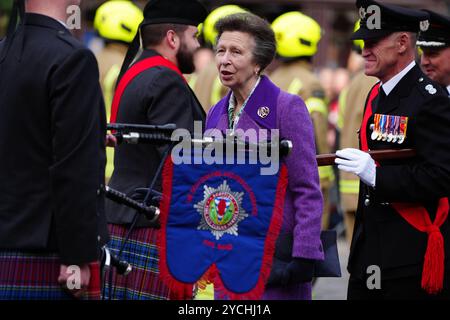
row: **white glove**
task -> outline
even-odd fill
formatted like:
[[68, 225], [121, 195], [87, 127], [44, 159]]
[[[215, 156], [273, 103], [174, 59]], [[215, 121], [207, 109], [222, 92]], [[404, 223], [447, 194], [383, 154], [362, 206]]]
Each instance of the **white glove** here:
[[367, 153], [357, 149], [351, 148], [345, 148], [336, 152], [336, 157], [335, 162], [338, 166], [338, 169], [348, 172], [353, 173], [360, 177], [361, 181], [370, 186], [375, 188], [376, 174], [376, 166], [374, 161], [371, 156]]

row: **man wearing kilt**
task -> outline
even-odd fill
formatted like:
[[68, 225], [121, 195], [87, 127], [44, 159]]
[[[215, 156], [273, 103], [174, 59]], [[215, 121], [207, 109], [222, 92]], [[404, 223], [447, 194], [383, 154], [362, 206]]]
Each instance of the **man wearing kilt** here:
[[[193, 54], [200, 45], [196, 37], [198, 31], [197, 26], [207, 17], [207, 10], [196, 0], [150, 0], [144, 9], [144, 19], [139, 28], [139, 32], [130, 46], [121, 72], [113, 101], [110, 122], [158, 125], [170, 123], [193, 132], [195, 121], [204, 121], [205, 114], [199, 102], [182, 75], [194, 72]], [[160, 280], [158, 264], [159, 260], [158, 235], [157, 225], [143, 216], [139, 216], [134, 210], [108, 200], [106, 204], [106, 212], [111, 241], [108, 245], [112, 252], [131, 264], [133, 271], [126, 276], [106, 274], [105, 299], [170, 299], [169, 289]], [[155, 178], [154, 190], [161, 191], [161, 178], [158, 174], [158, 167], [162, 161], [165, 147], [147, 144], [137, 145], [128, 145], [123, 144], [115, 148], [114, 169], [109, 186], [132, 196], [136, 188], [148, 187]], [[143, 47], [142, 54], [136, 57], [141, 39]], [[130, 229], [129, 239], [126, 239]]]
[[101, 186], [104, 180], [105, 152], [105, 111], [98, 79], [98, 69], [94, 55], [71, 35], [65, 24], [68, 6], [80, 4], [80, 0], [15, 0], [11, 19], [6, 38], [0, 42], [0, 284], [0, 299], [70, 299], [74, 297], [83, 299], [100, 298], [100, 273], [98, 261], [100, 244], [107, 241], [107, 231], [104, 219]]

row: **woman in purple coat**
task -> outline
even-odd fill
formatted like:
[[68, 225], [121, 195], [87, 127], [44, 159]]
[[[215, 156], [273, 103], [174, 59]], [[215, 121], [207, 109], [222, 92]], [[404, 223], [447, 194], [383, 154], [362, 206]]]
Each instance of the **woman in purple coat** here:
[[293, 148], [292, 153], [283, 160], [288, 170], [288, 185], [285, 202], [282, 228], [279, 236], [293, 235], [292, 260], [289, 264], [273, 264], [271, 274], [265, 288], [264, 299], [311, 299], [311, 284], [315, 260], [322, 260], [324, 256], [320, 238], [321, 217], [323, 201], [320, 189], [317, 165], [315, 158], [315, 145], [312, 123], [307, 109], [300, 97], [283, 92], [271, 82], [268, 77], [260, 75], [273, 59], [275, 54], [275, 38], [269, 24], [262, 19], [250, 13], [240, 13], [227, 16], [217, 22], [218, 38], [216, 50], [216, 62], [222, 84], [230, 89], [229, 93], [210, 110], [207, 118], [206, 129], [218, 129], [224, 132], [228, 130], [267, 129], [279, 129], [280, 139], [292, 140]]

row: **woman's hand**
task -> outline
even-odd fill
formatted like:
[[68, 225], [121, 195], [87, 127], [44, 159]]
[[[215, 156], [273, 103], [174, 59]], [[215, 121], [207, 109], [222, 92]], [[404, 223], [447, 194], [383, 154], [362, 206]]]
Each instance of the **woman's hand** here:
[[302, 258], [293, 258], [291, 262], [284, 264], [286, 265], [281, 264], [274, 268], [274, 266], [267, 283], [268, 286], [285, 286], [293, 284], [311, 282], [313, 277], [315, 260], [308, 259]]

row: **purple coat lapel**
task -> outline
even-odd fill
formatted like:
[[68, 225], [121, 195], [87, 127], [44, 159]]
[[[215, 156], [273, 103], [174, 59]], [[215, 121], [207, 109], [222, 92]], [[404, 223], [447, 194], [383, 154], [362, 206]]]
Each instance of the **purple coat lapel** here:
[[228, 108], [229, 100], [231, 96], [231, 91], [229, 91], [227, 95], [223, 98], [215, 105], [211, 108], [208, 114], [205, 127], [205, 130], [210, 129], [217, 129], [221, 130], [225, 134], [228, 127]]
[[[266, 76], [262, 76], [261, 80], [257, 87], [250, 98], [241, 115], [237, 128], [254, 128], [275, 129], [277, 126], [277, 100], [281, 90], [271, 82]], [[206, 129], [218, 128], [224, 132], [228, 127], [228, 110], [229, 100], [231, 96], [231, 91], [226, 96], [217, 103], [211, 110], [207, 120]], [[265, 118], [258, 116], [258, 110], [262, 107], [266, 107], [269, 109], [269, 113]]]

